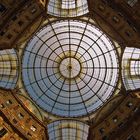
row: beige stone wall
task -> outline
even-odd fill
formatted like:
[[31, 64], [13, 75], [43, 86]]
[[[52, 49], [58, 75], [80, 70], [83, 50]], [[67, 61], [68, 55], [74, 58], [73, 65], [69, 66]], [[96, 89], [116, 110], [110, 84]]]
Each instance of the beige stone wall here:
[[45, 129], [43, 125], [31, 114], [18, 102], [17, 101], [10, 91], [8, 91], [0, 90], [0, 108], [3, 113], [14, 127], [20, 131], [27, 139], [32, 139], [36, 140], [40, 139], [40, 140], [46, 137], [45, 134]]
[[140, 106], [140, 99], [130, 96], [132, 95], [127, 95], [129, 96], [125, 97], [124, 101], [103, 121], [96, 126], [91, 127], [91, 128], [90, 132], [91, 130], [92, 136], [90, 137], [94, 137], [90, 139], [93, 140], [91, 139], [95, 140], [94, 139], [98, 140], [102, 140], [102, 138], [107, 137], [108, 137], [113, 133], [119, 129], [123, 126], [125, 125], [125, 124], [129, 119], [129, 118], [133, 116]]

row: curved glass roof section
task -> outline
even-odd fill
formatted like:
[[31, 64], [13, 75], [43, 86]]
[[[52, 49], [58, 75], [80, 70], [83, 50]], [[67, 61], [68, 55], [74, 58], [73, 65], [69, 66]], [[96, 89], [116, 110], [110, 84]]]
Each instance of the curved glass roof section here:
[[25, 88], [29, 94], [32, 99], [43, 109], [52, 114], [65, 117], [75, 117], [87, 115], [95, 111], [103, 105], [110, 97], [113, 93], [116, 88], [117, 83], [118, 79], [119, 68], [118, 63], [118, 57], [117, 52], [115, 47], [106, 35], [96, 27], [88, 22], [84, 21], [76, 20], [62, 20], [53, 22], [45, 26], [39, 31], [32, 38], [28, 43], [23, 55], [22, 70], [23, 81]]
[[16, 85], [18, 78], [18, 68], [17, 70], [18, 64], [18, 58], [15, 50], [13, 49], [9, 49], [5, 50], [1, 50], [0, 53], [0, 87], [8, 89], [14, 89]]
[[126, 47], [123, 55], [122, 64], [122, 74], [123, 82], [125, 86], [126, 89], [129, 90], [134, 90], [140, 88], [140, 49], [136, 48], [130, 48]]
[[63, 17], [74, 17], [81, 16], [88, 13], [89, 12], [88, 9], [88, 5], [87, 0], [50, 0], [48, 5], [48, 9], [47, 13], [54, 16]]
[[60, 121], [56, 121], [52, 123], [47, 126], [48, 128], [49, 139], [52, 140], [87, 140], [88, 135], [89, 127], [88, 125], [79, 121], [73, 120], [58, 120]]

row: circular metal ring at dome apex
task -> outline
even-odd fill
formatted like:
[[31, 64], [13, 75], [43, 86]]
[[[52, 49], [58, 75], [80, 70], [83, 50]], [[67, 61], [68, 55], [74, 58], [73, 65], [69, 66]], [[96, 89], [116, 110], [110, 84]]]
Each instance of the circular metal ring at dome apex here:
[[50, 23], [45, 26], [36, 33], [28, 43], [23, 53], [22, 72], [23, 81], [25, 88], [29, 95], [34, 101], [38, 105], [43, 109], [48, 112], [55, 115], [65, 117], [76, 117], [90, 115], [88, 114], [92, 113], [102, 106], [109, 98], [117, 88], [117, 84], [119, 75], [119, 68], [117, 50], [113, 44], [107, 36], [100, 30], [94, 25], [93, 25], [87, 21], [75, 20], [61, 20], [54, 22]]
[[71, 57], [67, 57], [69, 58], [64, 58], [66, 59], [62, 60], [59, 66], [59, 70], [62, 76], [64, 76], [64, 78], [66, 78], [70, 80], [77, 77], [79, 74], [81, 70], [81, 67], [80, 62], [76, 59]]

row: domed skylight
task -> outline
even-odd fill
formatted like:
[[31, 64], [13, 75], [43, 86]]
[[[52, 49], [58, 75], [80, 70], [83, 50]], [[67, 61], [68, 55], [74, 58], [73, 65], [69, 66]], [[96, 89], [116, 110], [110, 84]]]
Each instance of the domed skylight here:
[[118, 63], [118, 58], [116, 48], [106, 35], [96, 27], [88, 22], [84, 21], [76, 20], [61, 20], [49, 24], [45, 26], [39, 31], [36, 34], [28, 43], [24, 51], [23, 57], [22, 72], [23, 80], [25, 88], [33, 100], [42, 108], [48, 112], [59, 116], [70, 117], [75, 117], [87, 115], [93, 112], [103, 105], [112, 94], [116, 87], [118, 79], [119, 68]]

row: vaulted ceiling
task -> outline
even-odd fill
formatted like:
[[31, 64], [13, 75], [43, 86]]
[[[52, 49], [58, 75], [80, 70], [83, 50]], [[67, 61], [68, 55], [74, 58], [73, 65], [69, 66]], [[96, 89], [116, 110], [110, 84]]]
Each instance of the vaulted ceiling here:
[[51, 1], [43, 0], [0, 0], [0, 109], [0, 137], [3, 139], [50, 139], [55, 140], [59, 139], [70, 140], [87, 140], [85, 139], [94, 140], [133, 140], [140, 138], [140, 122], [139, 118], [140, 94], [140, 14], [139, 10], [140, 6], [140, 2], [136, 0], [68, 0], [49, 0]]

